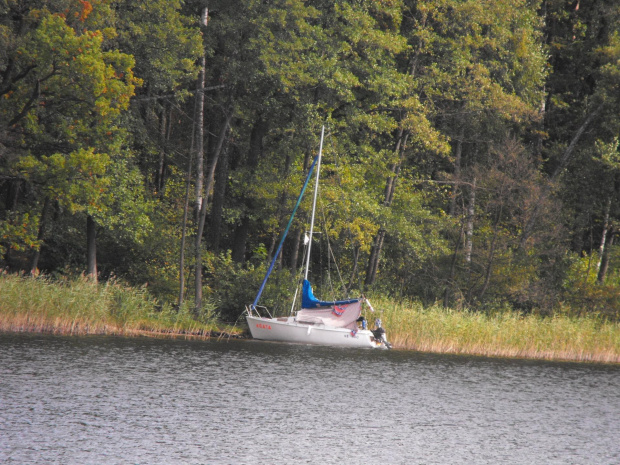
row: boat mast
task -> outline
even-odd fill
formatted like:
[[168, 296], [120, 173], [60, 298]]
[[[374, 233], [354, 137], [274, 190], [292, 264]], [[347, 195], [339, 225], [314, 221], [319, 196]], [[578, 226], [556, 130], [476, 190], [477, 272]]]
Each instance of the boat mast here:
[[324, 125], [322, 128], [319, 151], [317, 164], [317, 168], [315, 188], [313, 201], [313, 205], [311, 217], [310, 234], [310, 241], [308, 245], [304, 279], [307, 280], [309, 271], [310, 258], [310, 254], [312, 242], [315, 214], [317, 198], [319, 186], [319, 179], [321, 162], [323, 142], [324, 138]]

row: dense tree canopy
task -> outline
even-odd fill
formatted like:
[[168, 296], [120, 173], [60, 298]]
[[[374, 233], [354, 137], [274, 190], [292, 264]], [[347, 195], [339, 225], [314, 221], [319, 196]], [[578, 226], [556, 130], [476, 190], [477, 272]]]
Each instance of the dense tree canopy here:
[[[321, 126], [326, 125], [318, 249], [338, 260], [312, 255], [313, 280], [322, 292], [381, 292], [395, 296], [481, 309], [507, 305], [522, 311], [551, 312], [565, 306], [617, 316], [620, 308], [620, 269], [614, 246], [620, 215], [620, 6], [614, 0], [324, 0], [313, 2], [301, 0], [5, 0], [0, 3], [0, 267], [13, 271], [59, 273], [85, 272], [102, 280], [116, 274], [135, 284], [147, 284], [160, 299], [180, 302], [193, 296], [178, 276], [196, 275], [206, 297], [195, 315], [215, 307], [225, 319], [235, 319], [252, 296], [281, 233], [318, 145]], [[279, 272], [265, 295], [268, 303], [285, 302], [300, 265], [309, 201], [303, 201], [279, 260]]]

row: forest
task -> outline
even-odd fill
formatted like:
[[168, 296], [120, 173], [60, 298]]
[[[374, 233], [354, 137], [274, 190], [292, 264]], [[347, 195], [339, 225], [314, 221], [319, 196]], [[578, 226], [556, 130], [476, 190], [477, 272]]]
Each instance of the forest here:
[[[254, 297], [318, 149], [322, 125], [326, 128], [321, 179], [320, 228], [312, 261], [316, 293], [368, 294], [486, 312], [498, 309], [547, 315], [563, 312], [620, 318], [620, 250], [614, 242], [620, 230], [620, 2], [612, 0], [0, 0], [0, 271], [25, 275], [88, 276], [94, 281], [118, 280], [144, 288], [161, 303], [192, 309], [196, 316], [213, 311], [224, 321], [234, 321]], [[301, 265], [305, 230], [312, 199], [303, 200], [265, 295], [265, 303], [282, 312]]]

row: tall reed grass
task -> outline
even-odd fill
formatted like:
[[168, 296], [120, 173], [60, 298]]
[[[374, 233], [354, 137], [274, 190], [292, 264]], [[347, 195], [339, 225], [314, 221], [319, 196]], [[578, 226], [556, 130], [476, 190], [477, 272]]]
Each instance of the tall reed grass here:
[[[377, 313], [368, 315], [382, 318], [390, 341], [395, 348], [429, 352], [557, 360], [590, 361], [620, 363], [620, 323], [608, 321], [594, 316], [588, 317], [520, 315], [507, 311], [490, 314], [446, 309], [438, 305], [425, 307], [418, 303], [395, 303], [387, 299], [378, 298], [372, 300]], [[186, 306], [178, 310], [167, 306], [160, 307], [144, 288], [133, 288], [113, 280], [100, 284], [94, 284], [84, 277], [53, 279], [46, 277], [30, 278], [0, 272], [0, 331], [48, 332], [62, 334], [177, 335], [206, 337], [231, 330], [222, 330], [212, 312], [207, 312], [198, 321]]]
[[12, 274], [0, 273], [0, 331], [22, 332], [47, 332], [59, 334], [108, 334], [131, 335], [141, 334], [160, 335], [187, 335], [207, 337], [219, 330], [213, 315], [207, 313], [198, 321], [191, 315], [188, 305], [176, 311], [169, 306], [160, 307], [144, 288], [133, 288], [114, 280], [99, 284], [95, 284], [84, 277], [52, 279], [48, 277], [24, 277]]
[[385, 299], [373, 300], [374, 309], [384, 309], [380, 314], [393, 347], [429, 352], [556, 360], [590, 361], [620, 363], [620, 323], [608, 321], [597, 317], [573, 317], [565, 315], [546, 317], [535, 315], [523, 316], [509, 310], [492, 314], [445, 309], [439, 305], [425, 307], [418, 303], [396, 304]]

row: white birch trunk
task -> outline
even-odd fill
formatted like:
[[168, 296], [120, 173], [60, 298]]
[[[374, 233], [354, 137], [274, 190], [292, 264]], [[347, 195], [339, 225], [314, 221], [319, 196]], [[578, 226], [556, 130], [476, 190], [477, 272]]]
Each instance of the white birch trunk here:
[[607, 203], [605, 212], [603, 229], [601, 239], [599, 250], [599, 258], [597, 266], [597, 272], [600, 272], [601, 265], [605, 248], [605, 245], [609, 228], [609, 218], [612, 200], [610, 196]]

